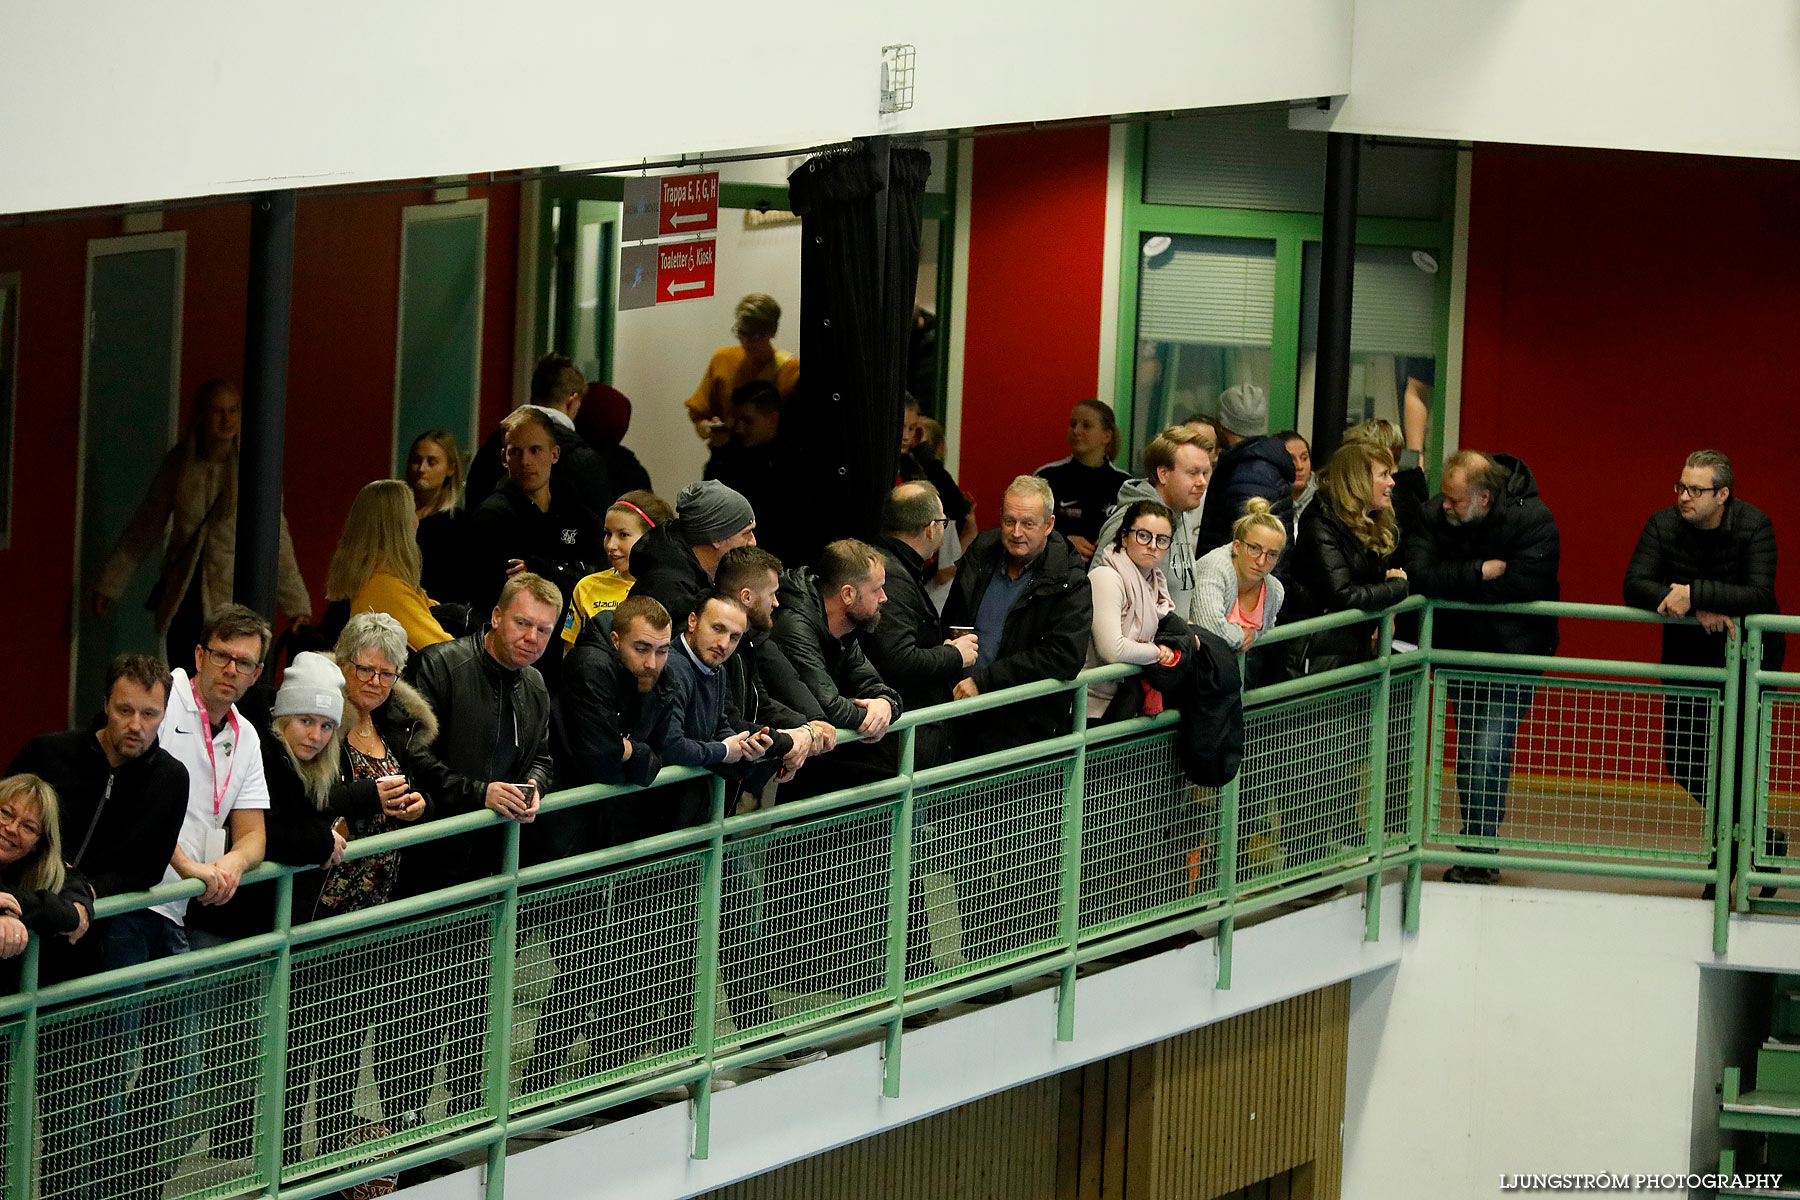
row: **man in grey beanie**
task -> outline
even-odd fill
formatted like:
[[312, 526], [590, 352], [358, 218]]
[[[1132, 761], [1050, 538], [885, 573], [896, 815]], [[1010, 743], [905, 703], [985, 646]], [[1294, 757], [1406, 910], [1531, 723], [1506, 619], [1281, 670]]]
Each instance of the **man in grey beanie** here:
[[1255, 384], [1245, 383], [1222, 391], [1216, 427], [1221, 444], [1200, 523], [1196, 553], [1198, 557], [1231, 540], [1231, 529], [1249, 499], [1259, 496], [1269, 501], [1272, 513], [1287, 527], [1291, 546], [1297, 533], [1291, 495], [1295, 474], [1294, 462], [1282, 439], [1270, 436], [1267, 394]]
[[731, 548], [756, 545], [756, 515], [745, 496], [714, 479], [687, 484], [676, 496], [677, 519], [651, 530], [632, 547], [630, 569], [635, 580], [631, 595], [648, 595], [663, 604], [677, 628], [684, 628], [688, 616], [697, 610], [712, 588], [719, 561]]

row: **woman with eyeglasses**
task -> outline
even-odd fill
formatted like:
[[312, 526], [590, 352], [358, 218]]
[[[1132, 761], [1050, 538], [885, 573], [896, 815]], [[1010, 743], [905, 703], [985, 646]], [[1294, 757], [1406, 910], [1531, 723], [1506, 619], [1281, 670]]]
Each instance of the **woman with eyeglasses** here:
[[[94, 895], [85, 878], [64, 863], [60, 836], [58, 798], [49, 784], [36, 775], [18, 774], [0, 780], [0, 958], [12, 960], [24, 952], [32, 932], [65, 936], [72, 941], [88, 932]], [[18, 979], [16, 962], [0, 965], [0, 993], [16, 990]]]
[[1284, 601], [1284, 585], [1271, 573], [1286, 550], [1287, 534], [1282, 522], [1271, 514], [1268, 500], [1255, 496], [1244, 503], [1244, 514], [1231, 526], [1232, 540], [1201, 557], [1196, 564], [1196, 584], [1193, 616], [1195, 625], [1229, 643], [1240, 655], [1247, 653], [1257, 640], [1273, 628]]
[[758, 379], [775, 385], [786, 402], [792, 400], [798, 385], [799, 359], [795, 354], [774, 348], [773, 340], [778, 331], [782, 308], [770, 295], [755, 293], [744, 296], [735, 307], [733, 333], [737, 344], [718, 349], [711, 358], [699, 387], [684, 403], [698, 435], [714, 449], [730, 441], [735, 414], [731, 398], [738, 388]]
[[[1297, 543], [1291, 608], [1296, 615], [1309, 616], [1352, 609], [1381, 609], [1407, 597], [1409, 583], [1401, 563], [1401, 535], [1393, 503], [1395, 463], [1388, 451], [1369, 442], [1353, 441], [1340, 446], [1320, 475], [1319, 495], [1303, 519]], [[1371, 621], [1314, 635], [1308, 647], [1306, 671], [1313, 673], [1372, 659], [1375, 627]]]
[[432, 614], [433, 602], [420, 587], [422, 561], [416, 535], [419, 524], [412, 492], [403, 481], [380, 479], [363, 487], [353, 502], [341, 539], [328, 565], [324, 633], [335, 637], [351, 614], [374, 611], [393, 615], [405, 630], [408, 648], [414, 650], [453, 639]]
[[[1174, 606], [1161, 566], [1171, 546], [1175, 523], [1173, 511], [1157, 500], [1138, 500], [1127, 508], [1112, 542], [1097, 552], [1089, 578], [1092, 595], [1092, 631], [1087, 666], [1124, 662], [1140, 665], [1173, 663], [1177, 655], [1171, 648], [1158, 645], [1155, 639], [1159, 624]], [[1120, 688], [1116, 680], [1089, 685], [1088, 716], [1091, 721], [1105, 717]]]

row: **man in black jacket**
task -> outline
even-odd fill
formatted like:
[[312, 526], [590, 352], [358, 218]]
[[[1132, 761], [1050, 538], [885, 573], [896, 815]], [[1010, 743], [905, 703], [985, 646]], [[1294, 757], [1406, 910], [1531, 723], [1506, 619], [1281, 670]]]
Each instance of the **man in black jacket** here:
[[[926, 592], [928, 564], [944, 541], [949, 518], [937, 491], [929, 482], [902, 483], [891, 492], [882, 512], [883, 535], [875, 542], [891, 565], [886, 577], [887, 600], [876, 628], [856, 633], [870, 662], [911, 711], [948, 702], [964, 671], [975, 664], [979, 642], [972, 632], [950, 639], [939, 610]], [[935, 722], [916, 731], [915, 764], [922, 768], [942, 760], [947, 746], [945, 724]]]
[[[437, 817], [487, 810], [522, 824], [535, 820], [541, 794], [551, 787], [554, 763], [549, 750], [549, 696], [535, 664], [560, 629], [563, 597], [554, 585], [529, 571], [508, 579], [485, 633], [427, 647], [408, 664], [411, 682], [438, 718], [441, 730], [430, 775], [412, 780], [433, 799]], [[416, 1011], [397, 1014], [389, 1035], [405, 1043], [399, 1053], [407, 1059], [406, 1077], [397, 1087], [399, 1111], [388, 1116], [407, 1125], [422, 1111], [440, 1052], [445, 1060], [451, 1112], [463, 1113], [479, 1105], [481, 1090], [481, 971], [475, 967], [486, 951], [482, 936], [471, 922], [442, 927], [416, 970], [443, 980], [434, 1021], [422, 1024]], [[492, 875], [501, 867], [499, 830], [486, 830], [411, 847], [402, 853], [396, 896], [413, 896]]]
[[[973, 627], [979, 647], [976, 661], [953, 691], [957, 699], [1048, 679], [1072, 680], [1083, 668], [1091, 639], [1092, 599], [1085, 566], [1066, 540], [1054, 531], [1055, 499], [1048, 484], [1038, 476], [1018, 476], [1004, 493], [1000, 528], [982, 533], [962, 560], [946, 611], [952, 625]], [[977, 755], [1010, 748], [1071, 732], [1072, 692], [999, 708], [964, 720], [962, 754]]]
[[[1654, 513], [1647, 522], [1624, 575], [1625, 603], [1673, 617], [1691, 617], [1696, 623], [1666, 623], [1662, 628], [1662, 662], [1676, 665], [1723, 667], [1728, 633], [1738, 632], [1734, 618], [1779, 611], [1775, 590], [1777, 547], [1772, 521], [1763, 511], [1734, 497], [1734, 476], [1729, 458], [1717, 450], [1700, 450], [1688, 455], [1675, 488], [1675, 503]], [[1671, 777], [1703, 806], [1708, 792], [1709, 736], [1714, 698], [1672, 694], [1665, 699], [1663, 717], [1664, 763]], [[1778, 637], [1766, 639], [1762, 667], [1779, 670], [1784, 642]], [[1778, 858], [1786, 853], [1786, 833], [1771, 829], [1765, 849]]]
[[[1438, 599], [1497, 604], [1559, 599], [1560, 540], [1554, 517], [1541, 500], [1528, 466], [1514, 457], [1463, 450], [1452, 456], [1443, 469], [1440, 495], [1430, 502], [1406, 548], [1408, 581], [1411, 592]], [[1456, 777], [1464, 836], [1489, 842], [1470, 847], [1489, 850], [1504, 818], [1517, 728], [1533, 703], [1535, 684], [1452, 678], [1445, 694], [1456, 715]], [[1436, 614], [1434, 644], [1445, 649], [1542, 656], [1554, 655], [1559, 637], [1555, 618], [1447, 611]], [[1495, 868], [1454, 866], [1444, 873], [1449, 882], [1494, 883], [1500, 876]], [[1520, 671], [1521, 677], [1536, 677], [1542, 671]]]
[[739, 646], [726, 662], [726, 704], [737, 727], [768, 726], [774, 737], [773, 753], [783, 759], [783, 777], [790, 777], [811, 757], [828, 752], [836, 747], [836, 731], [772, 636], [774, 613], [778, 606], [782, 567], [780, 560], [760, 546], [740, 546], [723, 555], [717, 570], [715, 594], [738, 599], [748, 614], [748, 627]]
[[[186, 768], [160, 746], [158, 736], [171, 685], [171, 672], [163, 659], [129, 653], [113, 659], [107, 673], [104, 711], [88, 728], [38, 736], [26, 744], [4, 773], [33, 773], [48, 782], [58, 795], [64, 857], [86, 876], [97, 898], [144, 891], [158, 884], [172, 857], [186, 812], [189, 786]], [[44, 1094], [43, 1165], [46, 1194], [71, 1195], [81, 1192], [107, 1109], [121, 1104], [126, 1077], [97, 1067], [80, 1068], [88, 1055], [55, 1053], [54, 1038], [40, 1086]], [[89, 911], [82, 910], [81, 927], [74, 939], [41, 938], [40, 982], [49, 984], [139, 961], [108, 955], [104, 921], [98, 931], [89, 928]], [[89, 1051], [102, 1043], [95, 1037], [86, 1042]]]
[[[610, 631], [589, 621], [565, 662], [564, 685], [552, 703], [551, 734], [559, 790], [593, 784], [651, 784], [663, 765], [658, 752], [671, 692], [666, 670], [673, 632], [667, 611], [650, 597], [631, 596], [615, 610]], [[552, 907], [538, 909], [538, 925], [558, 970], [541, 1010], [523, 1083], [528, 1094], [550, 1087], [580, 1028], [586, 1024], [596, 1057], [612, 1066], [626, 1060], [635, 1031], [620, 1016], [652, 981], [659, 933], [649, 916], [658, 901], [641, 877], [610, 880], [601, 891], [574, 893]], [[665, 788], [619, 796], [541, 818], [526, 830], [534, 835], [533, 858], [543, 860], [626, 843], [667, 828], [655, 811], [669, 801]], [[564, 1121], [537, 1132], [543, 1139], [567, 1136], [594, 1126], [595, 1117]]]
[[[604, 524], [552, 483], [552, 469], [559, 456], [551, 423], [540, 411], [528, 407], [509, 416], [504, 424], [507, 477], [469, 517], [472, 610], [480, 613], [492, 607], [507, 581], [522, 571], [540, 575], [556, 586], [564, 597], [572, 596], [575, 585], [604, 562]], [[543, 660], [540, 666], [547, 686], [554, 691], [560, 676], [560, 653]]]
[[890, 747], [880, 745], [892, 720], [903, 712], [903, 701], [868, 661], [854, 633], [877, 626], [885, 600], [886, 564], [881, 552], [861, 541], [845, 539], [827, 544], [817, 559], [816, 574], [803, 568], [786, 571], [780, 582], [773, 637], [826, 720], [838, 728], [856, 729], [863, 737], [854, 747], [844, 746], [781, 791], [783, 800], [817, 794], [877, 778], [894, 768]]
[[[545, 417], [560, 452], [551, 479], [568, 501], [588, 511], [596, 521], [603, 521], [605, 510], [623, 493], [638, 485], [634, 481], [618, 479], [618, 469], [577, 430], [576, 422], [589, 386], [581, 372], [566, 355], [552, 353], [540, 359], [532, 374], [530, 401], [519, 409], [533, 409]], [[503, 445], [505, 423], [485, 440], [471, 462], [465, 487], [465, 508], [473, 513], [507, 476]]]
[[659, 525], [635, 543], [631, 553], [632, 595], [647, 595], [662, 603], [677, 630], [684, 629], [688, 618], [713, 589], [713, 579], [722, 556], [738, 546], [756, 546], [756, 515], [751, 505], [741, 494], [714, 479], [683, 486], [676, 499], [677, 519]]

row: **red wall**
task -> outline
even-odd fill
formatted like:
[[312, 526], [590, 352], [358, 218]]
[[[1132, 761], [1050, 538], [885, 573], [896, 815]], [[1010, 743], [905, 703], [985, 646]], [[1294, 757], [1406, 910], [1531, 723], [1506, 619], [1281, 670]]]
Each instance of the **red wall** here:
[[1098, 127], [981, 138], [975, 140], [969, 230], [962, 424], [958, 481], [977, 501], [977, 519], [984, 528], [996, 525], [1001, 493], [1013, 477], [1066, 455], [1066, 418], [1073, 404], [1095, 394], [1102, 287], [1109, 132]]
[[[1461, 442], [1465, 446], [1511, 452], [1527, 460], [1560, 524], [1564, 599], [1619, 604], [1624, 569], [1647, 515], [1672, 501], [1670, 489], [1689, 450], [1713, 446], [1732, 456], [1740, 497], [1768, 511], [1789, 548], [1800, 544], [1800, 499], [1791, 486], [1796, 323], [1800, 320], [1800, 225], [1794, 218], [1800, 171], [1797, 164], [1650, 154], [1483, 147], [1475, 154], [1470, 222]], [[1655, 654], [1655, 630], [1564, 622], [1564, 654]]]
[[[71, 636], [76, 449], [78, 443], [87, 242], [122, 233], [114, 218], [86, 218], [0, 228], [0, 271], [22, 273], [12, 547], [1, 552], [0, 627], [13, 631], [9, 654], [0, 654], [0, 764], [33, 734], [65, 726], [68, 708], [65, 648]], [[425, 192], [302, 198], [297, 211], [284, 500], [302, 569], [317, 606], [321, 606], [325, 568], [354, 494], [366, 481], [387, 475], [390, 460], [401, 209], [429, 200]], [[248, 206], [240, 201], [169, 212], [163, 228], [187, 232], [181, 371], [183, 397], [207, 377], [242, 378], [249, 225]], [[517, 189], [470, 189], [489, 200], [487, 288], [483, 321], [482, 426], [490, 425], [510, 407], [518, 217]], [[145, 453], [160, 457], [166, 446], [146, 445]], [[97, 698], [81, 697], [77, 708], [86, 711]]]

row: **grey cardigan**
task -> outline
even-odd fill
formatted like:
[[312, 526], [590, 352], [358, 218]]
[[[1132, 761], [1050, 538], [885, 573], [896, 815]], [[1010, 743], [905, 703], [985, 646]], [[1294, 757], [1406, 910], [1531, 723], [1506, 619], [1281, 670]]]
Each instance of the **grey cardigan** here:
[[[1195, 562], [1195, 587], [1192, 605], [1192, 623], [1224, 640], [1234, 648], [1248, 649], [1244, 644], [1245, 631], [1226, 619], [1236, 599], [1238, 579], [1231, 557], [1232, 543], [1228, 542], [1204, 554]], [[1266, 578], [1262, 635], [1275, 626], [1284, 596], [1284, 587], [1280, 580], [1271, 575]]]

